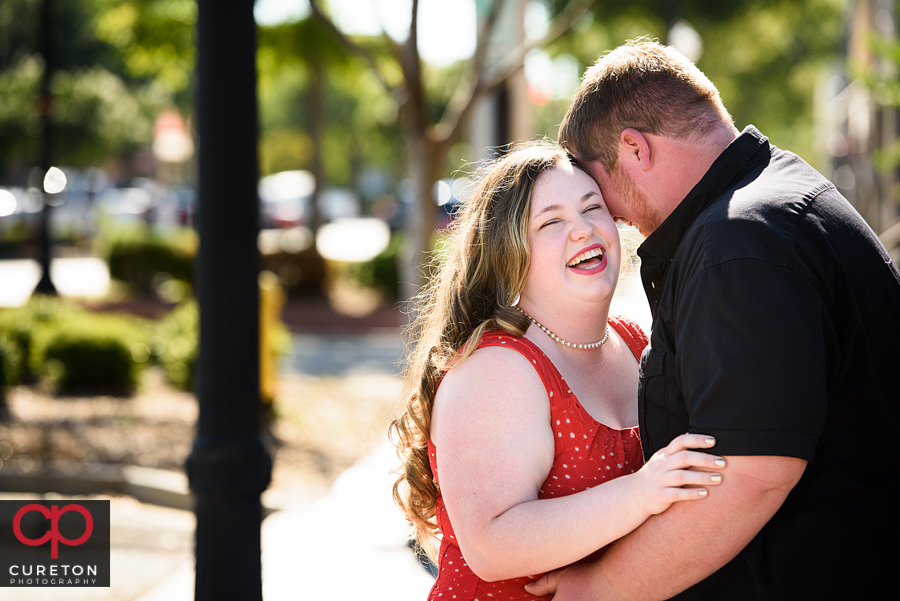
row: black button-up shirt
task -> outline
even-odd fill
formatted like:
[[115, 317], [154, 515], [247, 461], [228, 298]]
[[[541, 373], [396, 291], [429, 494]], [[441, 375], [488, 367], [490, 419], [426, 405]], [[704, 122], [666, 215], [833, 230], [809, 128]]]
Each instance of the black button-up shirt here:
[[642, 358], [638, 408], [642, 440], [647, 457], [685, 431], [715, 435], [718, 443], [712, 452], [722, 455], [774, 455], [796, 457], [810, 462], [803, 477], [775, 516], [738, 557], [704, 582], [678, 596], [685, 599], [829, 599], [881, 588], [890, 572], [881, 550], [900, 537], [894, 506], [900, 492], [900, 292], [900, 274], [873, 232], [833, 185], [794, 154], [774, 148], [755, 128], [749, 127], [722, 153], [699, 183], [640, 248], [641, 273], [653, 317], [651, 344]]

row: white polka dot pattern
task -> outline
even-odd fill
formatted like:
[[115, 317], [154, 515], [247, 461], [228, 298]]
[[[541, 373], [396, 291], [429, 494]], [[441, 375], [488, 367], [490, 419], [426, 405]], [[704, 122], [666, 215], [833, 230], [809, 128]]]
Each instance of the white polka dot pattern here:
[[[634, 472], [644, 464], [637, 428], [617, 430], [595, 421], [581, 406], [552, 363], [539, 348], [528, 340], [494, 330], [484, 335], [479, 347], [504, 345], [519, 352], [531, 361], [547, 390], [551, 412], [551, 426], [556, 435], [555, 456], [553, 466], [539, 492], [539, 498], [556, 498], [582, 491], [619, 476]], [[439, 556], [439, 574], [428, 601], [456, 598], [465, 601], [494, 598], [513, 601], [538, 599], [524, 591], [523, 585], [538, 578], [540, 574], [494, 582], [483, 582], [468, 568], [457, 544], [442, 498], [437, 501], [437, 520], [443, 535]], [[638, 358], [647, 338], [633, 323], [622, 324], [620, 319], [611, 319], [610, 323], [629, 343]], [[435, 447], [429, 441], [429, 448], [432, 471], [438, 481]], [[638, 337], [626, 328], [637, 330]], [[590, 556], [595, 559], [603, 550]]]

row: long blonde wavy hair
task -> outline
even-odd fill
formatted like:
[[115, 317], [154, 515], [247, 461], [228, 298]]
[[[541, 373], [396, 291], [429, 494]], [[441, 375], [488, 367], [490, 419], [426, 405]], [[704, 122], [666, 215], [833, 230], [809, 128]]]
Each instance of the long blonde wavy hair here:
[[463, 360], [476, 348], [483, 333], [491, 329], [502, 329], [514, 335], [523, 335], [530, 321], [512, 305], [524, 286], [530, 263], [528, 235], [532, 191], [539, 174], [570, 160], [565, 151], [553, 142], [541, 141], [522, 145], [481, 169], [478, 183], [452, 224], [445, 257], [434, 265], [429, 283], [412, 302], [412, 320], [407, 332], [411, 348], [405, 368], [402, 398], [406, 407], [390, 426], [391, 434], [403, 463], [393, 489], [393, 497], [415, 529], [415, 539], [420, 549], [434, 559], [437, 528], [435, 514], [438, 491], [429, 462], [428, 445], [434, 396], [443, 374]]

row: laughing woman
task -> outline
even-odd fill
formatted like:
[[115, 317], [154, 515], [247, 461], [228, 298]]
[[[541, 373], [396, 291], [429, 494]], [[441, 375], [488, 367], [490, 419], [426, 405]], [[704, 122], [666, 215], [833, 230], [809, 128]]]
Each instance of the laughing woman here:
[[[406, 409], [391, 426], [405, 464], [393, 494], [416, 529], [416, 538], [438, 563], [439, 574], [429, 599], [535, 599], [523, 586], [547, 571], [602, 554], [604, 547], [678, 501], [702, 499], [721, 479], [714, 455], [688, 449], [711, 447], [715, 441], [700, 435], [682, 435], [644, 464], [637, 427], [638, 360], [648, 338], [628, 319], [608, 315], [622, 260], [618, 232], [595, 182], [553, 144], [535, 142], [514, 151], [490, 165], [454, 223], [448, 254], [418, 302], [410, 334], [415, 345], [408, 362], [404, 392]], [[442, 538], [436, 556], [432, 542], [439, 532]]]

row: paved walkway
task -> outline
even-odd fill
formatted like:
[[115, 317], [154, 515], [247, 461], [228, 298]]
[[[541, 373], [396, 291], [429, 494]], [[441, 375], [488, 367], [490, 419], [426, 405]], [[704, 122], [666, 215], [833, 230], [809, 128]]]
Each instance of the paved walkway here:
[[[269, 515], [262, 524], [262, 558], [263, 596], [266, 601], [370, 599], [397, 601], [424, 601], [434, 579], [418, 563], [406, 544], [407, 524], [390, 497], [390, 471], [397, 463], [392, 447], [383, 444], [375, 452], [342, 474], [327, 495], [310, 504], [301, 502]], [[193, 556], [182, 548], [170, 551], [157, 550], [142, 557], [137, 552], [125, 557], [119, 549], [120, 562], [113, 561], [113, 586], [121, 590], [120, 596], [90, 598], [142, 601], [189, 601], [193, 599]], [[181, 540], [187, 535], [192, 543], [193, 514], [185, 511], [169, 516], [163, 535], [170, 541]], [[164, 575], [155, 586], [136, 596], [130, 596], [126, 584], [135, 577], [138, 565], [147, 566], [153, 573]], [[147, 523], [159, 513], [149, 507], [140, 521]], [[176, 530], [177, 522], [185, 522]], [[26, 597], [32, 599], [51, 597]]]
[[[297, 599], [383, 599], [393, 601], [424, 601], [433, 581], [406, 546], [407, 523], [390, 498], [391, 470], [397, 466], [393, 449], [386, 440], [373, 453], [342, 474], [326, 495], [314, 500], [295, 499], [265, 519], [261, 527], [263, 587], [265, 601], [285, 601]], [[65, 598], [111, 601], [189, 601], [193, 599], [193, 535], [195, 523], [192, 512], [149, 505], [127, 498], [112, 501], [112, 581], [110, 589], [66, 589]], [[382, 330], [360, 336], [295, 334], [293, 354], [286, 358], [282, 368], [289, 372], [311, 374], [398, 373], [403, 351], [399, 330]], [[101, 296], [109, 279], [93, 261], [56, 260], [54, 280], [62, 295]], [[0, 307], [22, 304], [37, 281], [36, 263], [0, 261]], [[628, 314], [649, 330], [649, 311], [639, 287], [625, 283], [622, 294], [614, 302], [613, 312]], [[58, 589], [5, 588], [2, 599], [25, 601], [63, 598]], [[80, 289], [67, 288], [65, 282], [79, 282]]]
[[283, 373], [294, 373], [312, 375], [348, 375], [376, 373], [381, 374], [399, 375], [403, 356], [403, 347], [399, 330], [361, 335], [348, 335], [293, 334], [293, 352], [285, 356], [282, 366]]
[[[50, 270], [51, 278], [60, 295], [85, 298], [99, 298], [107, 293], [110, 283], [109, 272], [105, 263], [99, 258], [87, 257], [53, 258]], [[0, 260], [0, 307], [11, 307], [20, 306], [28, 300], [41, 277], [40, 263], [32, 259]]]
[[[397, 465], [393, 449], [386, 441], [371, 455], [341, 475], [329, 492], [320, 498], [278, 499], [285, 506], [265, 519], [262, 528], [264, 594], [266, 600], [378, 598], [417, 601], [425, 598], [433, 580], [406, 546], [407, 523], [390, 498], [391, 470]], [[112, 500], [111, 585], [108, 589], [66, 589], [64, 598], [104, 601], [188, 601], [193, 599], [194, 561], [192, 550], [195, 524], [193, 512], [137, 502], [133, 498], [119, 497]], [[284, 371], [314, 375], [340, 375], [375, 373], [397, 374], [403, 351], [398, 329], [375, 329], [375, 333], [360, 335], [295, 334], [293, 338], [294, 352], [284, 359]], [[110, 286], [105, 264], [97, 259], [54, 259], [50, 274], [61, 296], [101, 298]], [[0, 261], [0, 306], [18, 306], [27, 301], [40, 276], [39, 265], [33, 260]], [[1, 598], [16, 601], [62, 599], [59, 588], [5, 588]], [[0, 493], [0, 499], [40, 498], [20, 493]]]

